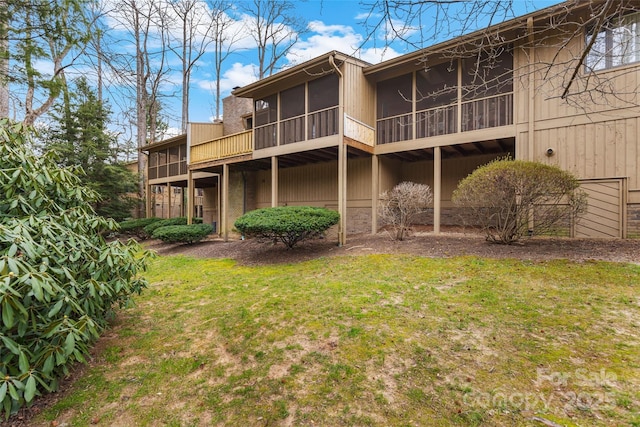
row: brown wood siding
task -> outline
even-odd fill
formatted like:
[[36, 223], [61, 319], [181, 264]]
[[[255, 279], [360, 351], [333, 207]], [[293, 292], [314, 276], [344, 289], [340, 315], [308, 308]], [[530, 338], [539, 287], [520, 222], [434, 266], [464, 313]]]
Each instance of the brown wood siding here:
[[370, 126], [375, 126], [375, 91], [374, 85], [369, 82], [362, 73], [362, 68], [358, 65], [346, 61], [343, 68], [346, 92], [344, 110], [346, 114]]
[[200, 144], [204, 142], [219, 138], [223, 136], [223, 127], [222, 123], [217, 124], [209, 123], [190, 123], [190, 142], [192, 146]]
[[[589, 123], [563, 127], [539, 130], [535, 132], [534, 151], [535, 155], [534, 160], [556, 165], [575, 174], [578, 178], [583, 179], [614, 177], [628, 177], [628, 186], [631, 190], [640, 188], [640, 149], [637, 142], [639, 129], [638, 124], [638, 117], [594, 123]], [[552, 148], [555, 153], [551, 156], [545, 155], [548, 148]]]
[[402, 180], [401, 172], [402, 162], [398, 160], [389, 159], [384, 157], [380, 157], [379, 178], [379, 192], [382, 193], [392, 188]]
[[363, 157], [365, 158], [353, 159], [349, 159], [347, 163], [348, 168], [347, 173], [348, 186], [347, 191], [347, 195], [348, 201], [363, 200], [367, 200], [370, 204], [372, 188], [371, 172], [372, 174], [371, 157]]
[[[450, 202], [453, 191], [456, 189], [459, 182], [471, 173], [478, 167], [487, 163], [499, 157], [495, 155], [480, 155], [478, 156], [471, 156], [462, 158], [446, 159], [442, 161], [442, 201], [445, 202]], [[424, 161], [420, 162], [403, 163], [400, 168], [402, 172], [401, 179], [404, 181], [411, 181], [429, 185], [433, 191], [433, 161]], [[450, 203], [446, 203], [445, 205], [450, 205]]]
[[[337, 206], [337, 162], [335, 161], [283, 169], [279, 169], [279, 205], [290, 205]], [[349, 184], [347, 191], [348, 203], [371, 206], [371, 158], [362, 158], [349, 160], [347, 173]], [[256, 172], [256, 204], [258, 208], [271, 206], [271, 170]]]

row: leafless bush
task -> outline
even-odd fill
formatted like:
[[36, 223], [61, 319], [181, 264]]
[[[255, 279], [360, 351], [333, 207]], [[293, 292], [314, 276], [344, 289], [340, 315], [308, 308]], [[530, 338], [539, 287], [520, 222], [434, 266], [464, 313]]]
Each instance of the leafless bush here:
[[431, 189], [428, 185], [411, 182], [402, 182], [394, 187], [392, 190], [386, 191], [380, 195], [379, 212], [380, 220], [392, 228], [391, 237], [395, 240], [403, 240], [407, 231], [410, 229], [418, 215], [424, 213], [432, 202], [433, 198]]

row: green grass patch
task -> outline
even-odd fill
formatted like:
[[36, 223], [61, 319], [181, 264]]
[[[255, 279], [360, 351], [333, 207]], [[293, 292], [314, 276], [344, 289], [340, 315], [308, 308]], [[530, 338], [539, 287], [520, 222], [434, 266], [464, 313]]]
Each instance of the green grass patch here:
[[150, 288], [137, 299], [137, 306], [122, 312], [99, 359], [63, 398], [39, 417], [40, 425], [47, 425], [54, 419], [76, 426], [89, 425], [96, 418], [109, 425], [356, 425], [393, 426], [416, 425], [443, 426], [493, 425], [534, 426], [533, 416], [568, 425], [637, 425], [640, 408], [640, 265], [593, 262], [528, 262], [474, 258], [432, 259], [408, 256], [375, 255], [324, 259], [292, 265], [245, 267], [228, 260], [197, 260], [181, 256], [157, 258], [148, 273]]

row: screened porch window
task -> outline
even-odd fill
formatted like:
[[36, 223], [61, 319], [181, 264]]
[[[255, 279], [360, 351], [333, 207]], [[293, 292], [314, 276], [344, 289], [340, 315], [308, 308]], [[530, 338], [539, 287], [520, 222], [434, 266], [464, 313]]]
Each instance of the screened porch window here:
[[474, 57], [466, 58], [462, 60], [462, 125], [462, 131], [476, 130], [485, 128], [509, 125], [513, 123], [513, 52], [511, 48], [506, 47], [498, 51], [483, 52]]
[[256, 149], [271, 147], [277, 145], [276, 125], [277, 119], [277, 94], [275, 94], [255, 101], [255, 128], [254, 132], [255, 136], [255, 143]]
[[[611, 68], [640, 61], [640, 12], [612, 19], [595, 35], [596, 39], [586, 57], [585, 64], [587, 71], [594, 71]], [[586, 43], [589, 43], [594, 35], [593, 29], [587, 34]]]
[[308, 139], [313, 139], [338, 134], [339, 130], [338, 112], [339, 98], [339, 79], [337, 75], [333, 73], [308, 82]]
[[457, 61], [439, 64], [417, 72], [416, 77], [416, 132], [418, 138], [449, 134], [457, 131], [456, 127], [458, 80], [458, 70]]
[[280, 126], [281, 143], [286, 144], [304, 140], [305, 132], [305, 122], [304, 118], [305, 110], [305, 86], [303, 84], [281, 92], [280, 97], [281, 104], [280, 117], [281, 121]]
[[412, 88], [413, 74], [407, 74], [377, 83], [377, 140], [378, 144], [388, 143], [412, 139], [413, 138], [412, 125], [412, 115], [413, 103]]

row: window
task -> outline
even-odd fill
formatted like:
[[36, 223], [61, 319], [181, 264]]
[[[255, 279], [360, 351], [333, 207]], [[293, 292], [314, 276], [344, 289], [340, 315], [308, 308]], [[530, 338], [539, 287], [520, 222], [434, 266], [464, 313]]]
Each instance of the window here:
[[401, 76], [377, 83], [377, 115], [378, 119], [410, 113], [412, 110], [412, 73]]
[[280, 96], [281, 100], [281, 120], [303, 115], [305, 112], [305, 89], [304, 84], [281, 92]]
[[462, 59], [462, 100], [468, 100], [482, 98], [499, 94], [513, 91], [513, 53], [510, 47], [504, 47], [491, 52], [482, 52], [476, 56]]
[[[585, 62], [586, 71], [593, 71], [611, 68], [640, 61], [640, 13], [634, 13], [626, 16], [613, 18], [595, 36], [595, 41], [587, 55]], [[586, 43], [589, 44], [595, 32], [591, 31], [587, 34]]]
[[436, 65], [425, 70], [421, 70], [416, 73], [416, 108], [418, 111], [455, 103], [457, 98], [457, 87], [458, 83], [457, 66], [457, 62], [447, 63]]
[[329, 75], [313, 80], [308, 83], [309, 100], [308, 101], [308, 111], [313, 112], [336, 106], [339, 104], [339, 77], [335, 74], [329, 74]]
[[275, 94], [256, 101], [255, 104], [255, 116], [256, 126], [260, 126], [275, 122], [277, 119], [277, 96]]

